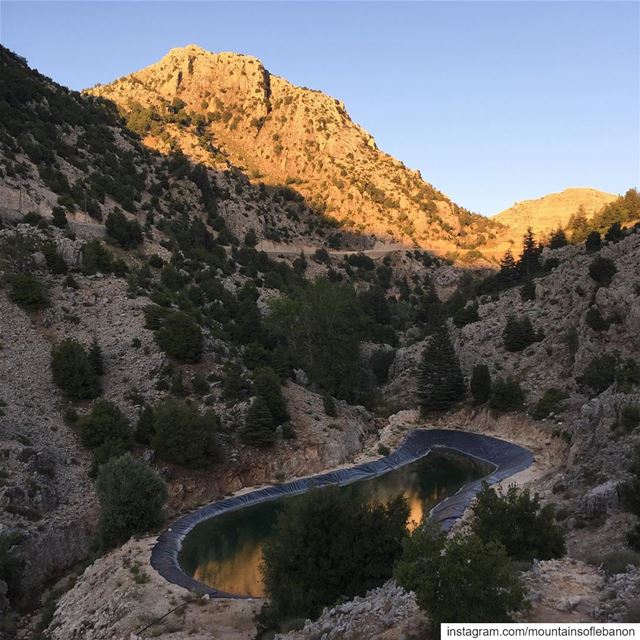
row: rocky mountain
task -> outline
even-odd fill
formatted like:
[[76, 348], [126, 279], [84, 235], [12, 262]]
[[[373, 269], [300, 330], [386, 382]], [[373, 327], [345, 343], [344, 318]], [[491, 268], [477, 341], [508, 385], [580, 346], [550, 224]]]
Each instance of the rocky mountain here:
[[[515, 480], [539, 492], [544, 504], [554, 504], [568, 542], [567, 558], [537, 563], [523, 575], [533, 604], [530, 620], [623, 620], [640, 594], [640, 560], [627, 548], [627, 534], [638, 523], [619, 498], [630, 475], [628, 460], [638, 441], [640, 285], [637, 274], [640, 257], [639, 198], [632, 190], [609, 212], [625, 223], [599, 243], [530, 250], [527, 259], [495, 273], [461, 267], [421, 250], [374, 245], [387, 231], [332, 222], [315, 196], [342, 151], [331, 132], [339, 129], [360, 172], [397, 195], [418, 218], [433, 202], [423, 237], [405, 236], [443, 251], [476, 251], [458, 242], [487, 233], [488, 228], [379, 151], [333, 100], [269, 75], [256, 60], [229, 54], [213, 55], [191, 47], [173, 52], [159, 64], [107, 87], [126, 118], [101, 96], [77, 94], [42, 76], [5, 48], [0, 49], [0, 452], [0, 638], [94, 639], [160, 637], [251, 639], [260, 602], [209, 600], [168, 583], [148, 565], [155, 529], [108, 551], [95, 552], [100, 507], [94, 480], [101, 462], [126, 450], [162, 475], [169, 491], [163, 527], [178, 513], [245, 489], [374, 458], [397, 445], [410, 429], [435, 425], [494, 434], [532, 449], [537, 462]], [[468, 395], [451, 410], [424, 419], [417, 410], [416, 381], [421, 354], [445, 325], [467, 386], [477, 364], [485, 364], [494, 384], [503, 389], [502, 402], [474, 403]], [[425, 622], [412, 596], [392, 582], [324, 614], [294, 637], [316, 637], [323, 627], [389, 639], [418, 631]], [[106, 406], [116, 417], [123, 441], [96, 446], [85, 434], [95, 409]], [[288, 133], [282, 117], [302, 117], [314, 113], [309, 140], [332, 153], [294, 161], [300, 126]], [[154, 412], [167, 401], [199, 419], [171, 422], [174, 450], [157, 434]], [[261, 182], [246, 160], [252, 140], [260, 166], [309, 172], [309, 184], [278, 178]], [[275, 398], [284, 414], [277, 423], [269, 407], [257, 447], [250, 418], [251, 407]], [[70, 343], [83, 376], [57, 376], [54, 354]], [[345, 187], [346, 195], [395, 222], [397, 209]], [[281, 163], [274, 161], [276, 134], [283, 136]], [[265, 118], [246, 133], [248, 112]], [[508, 325], [516, 325], [519, 343], [508, 345]], [[611, 554], [630, 560], [629, 566], [613, 565]], [[200, 429], [209, 429], [189, 437], [174, 429]], [[424, 194], [414, 201], [398, 185]]]
[[[233, 165], [242, 169], [254, 180], [263, 180], [271, 184], [287, 184], [305, 197], [318, 212], [338, 220], [343, 228], [373, 234], [379, 240], [424, 248], [442, 255], [447, 254], [462, 257], [472, 250], [494, 257], [502, 247], [495, 245], [504, 230], [499, 224], [461, 208], [398, 160], [379, 150], [372, 136], [351, 120], [343, 103], [318, 91], [296, 86], [269, 71], [254, 57], [229, 53], [214, 54], [191, 45], [172, 50], [159, 62], [107, 85], [96, 86], [86, 92], [90, 95], [103, 97], [115, 102], [131, 128], [139, 132], [147, 146], [163, 151], [177, 147], [193, 159], [219, 169]], [[472, 262], [482, 256], [470, 255]]]
[[615, 200], [617, 196], [591, 188], [568, 188], [561, 192], [548, 194], [539, 198], [517, 202], [511, 207], [491, 217], [492, 220], [499, 222], [508, 227], [514, 241], [519, 242], [529, 226], [538, 236], [547, 235], [559, 227], [566, 227], [572, 215], [582, 208], [587, 219], [604, 206]]

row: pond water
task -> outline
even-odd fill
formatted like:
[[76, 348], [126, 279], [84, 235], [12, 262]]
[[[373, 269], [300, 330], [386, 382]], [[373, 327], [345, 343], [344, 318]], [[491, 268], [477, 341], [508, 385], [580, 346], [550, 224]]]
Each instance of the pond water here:
[[[278, 515], [286, 503], [296, 500], [297, 496], [293, 496], [259, 504], [215, 517], [195, 527], [185, 538], [179, 560], [185, 572], [204, 584], [229, 593], [259, 597], [264, 594], [260, 570], [263, 545], [273, 534]], [[369, 503], [386, 503], [403, 494], [410, 508], [407, 526], [411, 531], [435, 505], [468, 483], [490, 473], [492, 467], [463, 456], [448, 452], [438, 452], [380, 476], [356, 482], [348, 487], [361, 494]]]

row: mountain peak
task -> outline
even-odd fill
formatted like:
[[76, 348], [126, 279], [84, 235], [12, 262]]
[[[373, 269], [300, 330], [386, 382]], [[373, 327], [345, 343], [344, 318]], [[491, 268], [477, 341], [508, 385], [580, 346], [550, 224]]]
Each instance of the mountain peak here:
[[[337, 220], [345, 229], [371, 234], [384, 241], [428, 249], [441, 254], [464, 254], [469, 251], [497, 255], [495, 240], [502, 228], [496, 223], [464, 210], [397, 160], [379, 150], [372, 135], [353, 122], [342, 102], [321, 92], [294, 85], [283, 78], [269, 73], [258, 58], [236, 53], [210, 53], [193, 44], [171, 51], [158, 62], [111, 84], [93, 88], [89, 92], [114, 101], [136, 126], [145, 143], [161, 151], [178, 148], [192, 158], [216, 168], [232, 165], [246, 172], [250, 178], [275, 185], [290, 185], [320, 212]], [[138, 114], [150, 108], [154, 111], [154, 119], [145, 119], [141, 128]]]

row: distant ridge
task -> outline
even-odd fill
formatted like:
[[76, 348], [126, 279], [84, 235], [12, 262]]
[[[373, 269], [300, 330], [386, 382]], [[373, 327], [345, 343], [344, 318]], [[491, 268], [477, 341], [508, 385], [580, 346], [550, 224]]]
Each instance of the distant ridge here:
[[592, 217], [593, 213], [610, 202], [616, 199], [616, 195], [590, 188], [568, 188], [560, 192], [549, 194], [536, 199], [526, 200], [516, 203], [511, 207], [495, 215], [491, 219], [507, 226], [518, 240], [530, 226], [537, 235], [543, 235], [548, 233], [559, 226], [566, 226], [571, 216], [582, 206], [588, 218]]

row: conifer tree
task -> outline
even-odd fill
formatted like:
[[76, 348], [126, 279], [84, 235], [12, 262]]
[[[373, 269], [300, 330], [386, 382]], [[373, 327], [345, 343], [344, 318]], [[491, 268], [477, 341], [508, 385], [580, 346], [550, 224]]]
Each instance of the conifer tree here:
[[586, 238], [585, 245], [587, 252], [591, 253], [597, 251], [601, 248], [601, 242], [602, 244], [600, 233], [595, 230], [590, 232]]
[[525, 277], [531, 277], [537, 273], [540, 269], [540, 259], [541, 249], [537, 244], [532, 229], [529, 227], [523, 239], [523, 248], [519, 263], [519, 270], [521, 275]]
[[68, 225], [67, 220], [65, 212], [63, 207], [56, 206], [52, 210], [52, 221], [53, 225], [59, 228], [63, 229]]
[[504, 343], [507, 350], [511, 352], [523, 351], [528, 346], [536, 342], [538, 338], [531, 322], [528, 317], [518, 320], [514, 316], [509, 316], [503, 332]]
[[474, 404], [482, 404], [487, 402], [491, 394], [491, 378], [488, 366], [484, 364], [479, 364], [474, 367], [470, 383], [470, 390], [474, 400]]
[[570, 218], [567, 227], [571, 235], [571, 242], [575, 244], [584, 242], [589, 231], [589, 226], [584, 206], [580, 205], [575, 213]]
[[269, 367], [260, 367], [255, 370], [254, 375], [253, 389], [255, 394], [265, 400], [273, 418], [274, 424], [279, 425], [289, 419], [289, 414], [287, 408], [286, 402], [282, 394], [280, 381], [275, 371]]
[[440, 325], [423, 350], [421, 362], [418, 373], [418, 400], [423, 414], [432, 411], [446, 410], [463, 398], [465, 393], [464, 382], [458, 359], [450, 339], [445, 325]]
[[275, 441], [274, 419], [264, 398], [258, 396], [253, 401], [247, 415], [245, 425], [240, 434], [244, 443], [258, 447], [268, 447], [273, 445]]
[[505, 252], [500, 264], [500, 270], [497, 276], [498, 281], [505, 286], [510, 286], [518, 280], [518, 266], [510, 249]]
[[88, 360], [96, 374], [97, 375], [102, 375], [104, 372], [104, 366], [102, 353], [101, 348], [99, 344], [95, 335], [94, 335], [91, 346], [88, 351]]
[[549, 241], [549, 249], [557, 249], [567, 245], [568, 241], [564, 230], [559, 226], [552, 234]]

